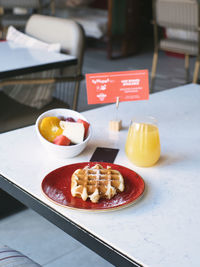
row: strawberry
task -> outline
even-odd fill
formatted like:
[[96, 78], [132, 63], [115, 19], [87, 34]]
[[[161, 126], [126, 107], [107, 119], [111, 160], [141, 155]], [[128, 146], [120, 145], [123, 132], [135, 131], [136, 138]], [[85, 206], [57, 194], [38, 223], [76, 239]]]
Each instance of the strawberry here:
[[71, 117], [67, 117], [65, 120], [65, 121], [74, 122], [75, 122], [75, 119]]
[[84, 137], [86, 138], [87, 136], [88, 131], [90, 124], [87, 122], [81, 119], [78, 119], [77, 122], [79, 123], [83, 123], [83, 125], [85, 129]]
[[56, 137], [53, 141], [53, 143], [59, 145], [64, 146], [68, 146], [70, 143], [71, 142], [70, 139], [69, 140], [66, 136], [62, 135], [60, 135]]

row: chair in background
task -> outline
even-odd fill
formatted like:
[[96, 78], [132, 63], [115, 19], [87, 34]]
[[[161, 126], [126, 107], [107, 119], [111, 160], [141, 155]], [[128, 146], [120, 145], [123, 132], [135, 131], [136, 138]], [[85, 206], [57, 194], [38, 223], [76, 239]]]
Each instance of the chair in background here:
[[[154, 36], [154, 52], [152, 65], [151, 80], [150, 91], [153, 92], [155, 78], [158, 58], [158, 54], [159, 50], [167, 51], [176, 53], [185, 54], [185, 60], [186, 82], [189, 82], [189, 56], [197, 56], [196, 60], [194, 72], [193, 77], [193, 83], [197, 83], [199, 71], [200, 59], [200, 4], [198, 0], [153, 0], [153, 14]], [[163, 38], [159, 39], [159, 27], [164, 28], [165, 33]]]
[[64, 81], [74, 81], [75, 85], [74, 93], [72, 109], [77, 110], [77, 105], [80, 83], [83, 78], [82, 71], [83, 60], [85, 45], [85, 35], [83, 30], [81, 26], [76, 22], [70, 19], [65, 19], [47, 16], [41, 15], [33, 15], [29, 20], [26, 25], [25, 32], [29, 35], [47, 43], [60, 43], [61, 47], [61, 52], [77, 57], [77, 65], [61, 69], [61, 75], [59, 81], [63, 80]]
[[[60, 43], [62, 52], [77, 57], [77, 65], [67, 67], [60, 70], [61, 74], [57, 77], [52, 77], [52, 79], [39, 78], [37, 73], [35, 79], [30, 80], [21, 78], [15, 79], [15, 83], [18, 84], [22, 83], [25, 86], [29, 87], [33, 85], [37, 87], [38, 80], [45, 80], [41, 83], [53, 83], [53, 85], [61, 81], [65, 82], [66, 89], [67, 91], [67, 81], [74, 81], [74, 86], [73, 103], [72, 107], [75, 111], [77, 108], [77, 103], [78, 99], [80, 82], [83, 78], [82, 71], [85, 37], [84, 32], [81, 26], [73, 20], [35, 14], [31, 16], [26, 25], [25, 32], [29, 35], [47, 43]], [[63, 107], [68, 108], [69, 106], [65, 103], [55, 98], [53, 98], [51, 103], [48, 104], [40, 110], [20, 104], [2, 93], [0, 100], [0, 105], [1, 123], [3, 126], [2, 128], [0, 124], [0, 132], [35, 123], [35, 120], [39, 114], [49, 109], [54, 108]], [[4, 80], [3, 83], [5, 87], [4, 88], [6, 91], [6, 82], [13, 84], [12, 80]]]
[[0, 244], [0, 258], [1, 266], [6, 266], [21, 267], [19, 266], [28, 267], [40, 267], [42, 266], [38, 264], [28, 257], [17, 250], [14, 249], [5, 245]]

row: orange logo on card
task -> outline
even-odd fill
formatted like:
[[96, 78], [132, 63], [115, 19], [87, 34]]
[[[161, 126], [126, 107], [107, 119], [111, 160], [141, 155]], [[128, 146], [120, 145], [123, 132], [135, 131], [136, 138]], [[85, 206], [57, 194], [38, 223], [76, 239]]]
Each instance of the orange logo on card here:
[[104, 73], [86, 74], [87, 95], [88, 99], [88, 104], [111, 103], [116, 102], [116, 98], [119, 97], [120, 102], [125, 101], [145, 100], [149, 98], [149, 87], [148, 74], [148, 70], [138, 70], [136, 71], [132, 71], [110, 72]]

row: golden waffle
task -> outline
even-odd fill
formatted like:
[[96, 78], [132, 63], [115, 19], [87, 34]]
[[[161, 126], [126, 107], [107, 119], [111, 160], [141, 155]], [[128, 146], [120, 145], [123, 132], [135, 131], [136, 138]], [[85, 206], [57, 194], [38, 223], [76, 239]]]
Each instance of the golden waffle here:
[[95, 166], [91, 167], [87, 166], [82, 169], [78, 169], [72, 174], [71, 183], [71, 193], [73, 197], [77, 197], [82, 198], [85, 202], [89, 198], [93, 203], [97, 203], [100, 198], [105, 198], [110, 199], [119, 192], [122, 192], [124, 189], [124, 181], [123, 177], [119, 171], [113, 169], [109, 166], [107, 166], [107, 169], [103, 168], [100, 164], [96, 164]]

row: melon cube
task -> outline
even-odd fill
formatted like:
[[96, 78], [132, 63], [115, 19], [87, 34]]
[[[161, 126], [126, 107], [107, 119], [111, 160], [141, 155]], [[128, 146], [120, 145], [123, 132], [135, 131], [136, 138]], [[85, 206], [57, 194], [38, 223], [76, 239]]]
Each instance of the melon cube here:
[[71, 140], [71, 142], [75, 144], [79, 144], [79, 143], [83, 142], [85, 129], [83, 124], [82, 123], [74, 122], [65, 121], [61, 121], [60, 124], [61, 128], [63, 129], [63, 133], [62, 134]]

